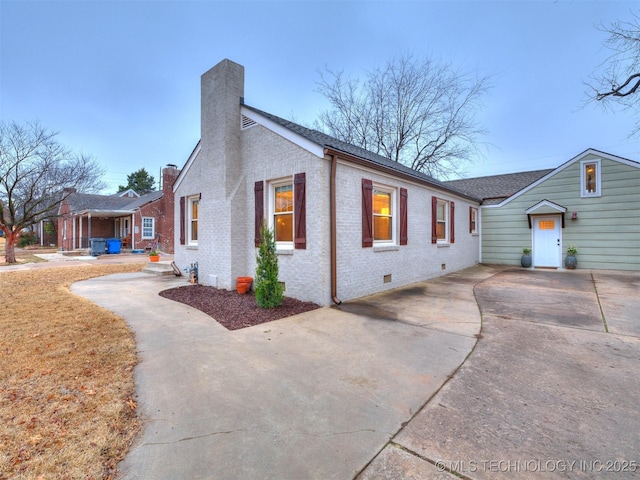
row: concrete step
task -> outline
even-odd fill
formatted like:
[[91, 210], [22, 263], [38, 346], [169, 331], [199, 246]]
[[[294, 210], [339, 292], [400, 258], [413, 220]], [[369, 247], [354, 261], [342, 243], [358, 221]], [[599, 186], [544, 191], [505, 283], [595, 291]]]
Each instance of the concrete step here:
[[157, 275], [174, 275], [175, 273], [170, 261], [161, 261], [159, 262], [148, 262], [147, 266], [141, 272]]

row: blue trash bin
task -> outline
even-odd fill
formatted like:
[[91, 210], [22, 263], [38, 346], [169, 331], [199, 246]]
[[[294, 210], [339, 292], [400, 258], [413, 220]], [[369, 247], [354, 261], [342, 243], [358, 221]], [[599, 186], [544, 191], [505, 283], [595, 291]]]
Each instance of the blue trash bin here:
[[91, 238], [90, 243], [91, 241], [91, 255], [94, 256], [99, 256], [104, 254], [106, 250], [106, 239], [102, 238]]
[[120, 254], [121, 250], [121, 240], [117, 238], [110, 238], [106, 240], [106, 250], [108, 254]]

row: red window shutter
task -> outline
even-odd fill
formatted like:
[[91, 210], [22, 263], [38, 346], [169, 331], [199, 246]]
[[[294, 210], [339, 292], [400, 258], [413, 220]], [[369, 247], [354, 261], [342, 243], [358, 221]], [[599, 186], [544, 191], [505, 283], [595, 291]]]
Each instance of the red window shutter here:
[[469, 209], [469, 233], [473, 233], [473, 207], [470, 206]]
[[455, 241], [455, 208], [454, 203], [452, 200], [450, 203], [450, 216], [449, 220], [450, 224], [450, 242], [452, 245]]
[[432, 234], [431, 243], [436, 245], [437, 241], [437, 197], [433, 196], [432, 197]]
[[306, 177], [305, 173], [299, 173], [294, 176], [294, 247], [297, 249], [306, 249]]
[[362, 247], [373, 247], [373, 213], [372, 196], [373, 188], [372, 181], [367, 179], [362, 179]]
[[401, 188], [400, 191], [400, 245], [407, 245], [408, 241], [408, 217], [407, 204], [408, 192], [406, 188]]
[[186, 207], [185, 204], [186, 200], [183, 195], [180, 199], [180, 244], [184, 246], [186, 242], [185, 235], [186, 218], [185, 211]]
[[255, 247], [259, 247], [261, 239], [260, 232], [262, 224], [264, 217], [264, 181], [256, 181], [254, 187], [255, 206], [254, 217], [254, 223], [255, 227], [254, 236], [254, 243]]

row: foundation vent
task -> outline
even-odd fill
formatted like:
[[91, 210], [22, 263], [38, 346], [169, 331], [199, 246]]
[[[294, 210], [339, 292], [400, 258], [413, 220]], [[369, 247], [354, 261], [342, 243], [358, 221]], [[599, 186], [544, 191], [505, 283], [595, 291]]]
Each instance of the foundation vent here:
[[244, 115], [241, 115], [241, 129], [244, 130], [252, 127], [256, 125], [258, 123]]
[[383, 276], [383, 283], [390, 283], [392, 280], [392, 275], [390, 274]]

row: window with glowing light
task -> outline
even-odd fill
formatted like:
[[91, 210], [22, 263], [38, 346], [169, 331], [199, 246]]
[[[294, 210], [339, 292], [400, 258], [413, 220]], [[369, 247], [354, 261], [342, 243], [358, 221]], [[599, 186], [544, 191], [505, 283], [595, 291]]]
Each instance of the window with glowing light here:
[[440, 244], [448, 241], [448, 236], [447, 236], [449, 229], [447, 228], [448, 222], [449, 202], [442, 200], [438, 199], [437, 204], [437, 219], [436, 228], [437, 240]]
[[600, 160], [581, 161], [581, 197], [597, 197], [601, 195], [600, 184]]
[[391, 192], [378, 190], [374, 188], [373, 193], [373, 217], [374, 241], [384, 241], [388, 242], [393, 240], [393, 225], [392, 196]]
[[195, 196], [188, 199], [188, 244], [193, 245], [198, 245], [198, 222], [199, 200], [199, 196]]
[[470, 233], [475, 234], [479, 233], [478, 232], [478, 209], [474, 207], [470, 207], [470, 212], [469, 210], [470, 218]]
[[293, 243], [294, 206], [293, 183], [273, 185], [273, 214], [272, 218], [274, 234], [274, 238], [277, 243]]

